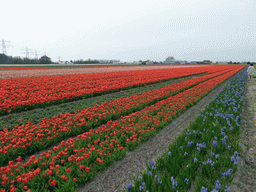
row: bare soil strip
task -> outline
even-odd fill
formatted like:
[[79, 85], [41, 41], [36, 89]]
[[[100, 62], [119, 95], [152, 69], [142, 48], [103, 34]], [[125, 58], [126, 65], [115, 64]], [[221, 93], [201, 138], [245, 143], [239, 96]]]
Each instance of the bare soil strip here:
[[79, 187], [76, 191], [83, 192], [122, 192], [124, 187], [129, 183], [133, 184], [132, 177], [146, 170], [146, 165], [152, 160], [156, 160], [158, 156], [161, 156], [168, 148], [171, 143], [182, 133], [184, 129], [188, 128], [190, 122], [194, 120], [198, 115], [210, 102], [220, 91], [233, 77], [227, 80], [208, 94], [207, 96], [200, 100], [197, 104], [190, 108], [178, 117], [173, 120], [169, 125], [165, 127], [153, 137], [151, 137], [147, 142], [141, 143], [139, 147], [133, 151], [129, 151], [126, 156], [121, 159], [117, 161], [113, 161], [111, 165], [102, 172], [97, 175], [92, 181], [84, 185]]

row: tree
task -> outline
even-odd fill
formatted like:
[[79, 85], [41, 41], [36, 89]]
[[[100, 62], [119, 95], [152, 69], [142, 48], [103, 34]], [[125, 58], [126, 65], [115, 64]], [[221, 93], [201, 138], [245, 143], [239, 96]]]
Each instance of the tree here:
[[0, 54], [0, 64], [7, 64], [8, 60], [8, 56], [4, 54]]
[[39, 63], [42, 64], [48, 64], [52, 63], [51, 59], [45, 55], [43, 56], [39, 59]]

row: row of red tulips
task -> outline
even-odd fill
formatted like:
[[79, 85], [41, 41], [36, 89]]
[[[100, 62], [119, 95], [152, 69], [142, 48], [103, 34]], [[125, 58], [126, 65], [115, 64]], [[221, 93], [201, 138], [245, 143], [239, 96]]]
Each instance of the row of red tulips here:
[[[50, 67], [12, 67], [14, 68], [10, 67], [9, 68], [5, 67], [7, 68], [1, 68], [0, 66], [0, 70], [24, 70], [39, 69], [62, 69], [62, 68], [66, 69], [81, 68], [93, 68], [91, 67], [96, 68], [111, 67], [113, 66], [98, 66], [94, 65], [96, 66], [75, 66], [69, 67], [71, 66], [66, 66]], [[124, 66], [126, 65], [122, 66], [123, 67], [131, 67], [129, 66]]]
[[149, 70], [123, 71], [106, 73], [82, 74], [68, 75], [50, 76], [32, 77], [8, 79], [0, 79], [0, 115], [5, 115], [9, 113], [33, 109], [39, 107], [43, 107], [70, 101], [114, 91], [144, 84], [161, 81], [169, 79], [182, 77], [202, 73], [210, 73], [227, 69], [235, 68], [237, 66], [211, 66], [209, 67], [190, 67], [188, 71], [183, 69], [185, 68]]
[[[55, 147], [53, 151], [49, 151], [42, 154], [40, 158], [31, 157], [29, 161], [23, 164], [18, 163], [14, 165], [12, 160], [8, 162], [9, 166], [0, 168], [1, 182], [3, 188], [2, 192], [7, 191], [16, 191], [16, 189], [30, 191], [41, 191], [44, 189], [52, 191], [59, 191], [64, 188], [73, 191], [77, 185], [85, 182], [91, 179], [96, 172], [104, 170], [114, 159], [118, 159], [126, 154], [128, 149], [132, 149], [138, 146], [142, 142], [148, 139], [149, 136], [153, 135], [160, 129], [171, 121], [177, 115], [202, 97], [219, 84], [239, 71], [243, 67], [238, 67], [238, 69], [212, 79], [207, 81], [158, 103], [154, 106], [149, 107], [125, 117], [121, 118], [122, 121], [108, 122], [107, 126], [103, 125], [94, 133], [91, 131], [78, 136], [79, 139], [70, 139], [66, 142], [62, 141], [60, 145]], [[21, 157], [16, 160], [21, 162]]]
[[84, 132], [92, 128], [107, 122], [109, 120], [113, 120], [118, 118], [122, 115], [126, 115], [132, 112], [137, 111], [147, 106], [167, 97], [197, 84], [203, 81], [225, 73], [231, 69], [192, 79], [171, 85], [152, 91], [145, 92], [138, 95], [134, 95], [130, 97], [122, 98], [113, 101], [92, 107], [84, 109], [80, 111], [74, 112], [76, 114], [61, 114], [50, 119], [45, 119], [37, 125], [29, 122], [20, 126], [16, 126], [10, 133], [7, 129], [0, 131], [0, 155], [2, 156], [0, 163], [7, 163], [8, 160], [17, 158], [19, 156], [23, 156], [32, 154], [37, 151], [45, 148], [61, 140]]

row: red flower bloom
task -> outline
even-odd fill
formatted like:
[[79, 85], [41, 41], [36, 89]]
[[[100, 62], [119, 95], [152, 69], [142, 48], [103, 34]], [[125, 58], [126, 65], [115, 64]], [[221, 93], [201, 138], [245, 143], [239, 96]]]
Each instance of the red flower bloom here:
[[84, 165], [79, 165], [81, 166], [78, 168], [83, 169], [86, 167]]
[[90, 168], [88, 167], [86, 167], [86, 171], [89, 172], [90, 170]]
[[71, 171], [71, 169], [69, 168], [65, 171], [68, 173], [72, 172]]
[[51, 186], [55, 186], [57, 183], [54, 179], [51, 183]]
[[52, 171], [51, 170], [47, 170], [47, 173], [48, 175], [52, 175]]

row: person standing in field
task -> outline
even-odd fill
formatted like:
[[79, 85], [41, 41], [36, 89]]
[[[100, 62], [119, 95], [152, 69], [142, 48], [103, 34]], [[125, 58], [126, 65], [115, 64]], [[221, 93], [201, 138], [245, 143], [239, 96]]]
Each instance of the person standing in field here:
[[253, 65], [254, 64], [250, 64], [250, 65], [247, 70], [248, 76], [251, 81], [251, 79], [255, 71], [255, 69]]

